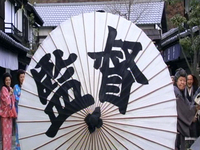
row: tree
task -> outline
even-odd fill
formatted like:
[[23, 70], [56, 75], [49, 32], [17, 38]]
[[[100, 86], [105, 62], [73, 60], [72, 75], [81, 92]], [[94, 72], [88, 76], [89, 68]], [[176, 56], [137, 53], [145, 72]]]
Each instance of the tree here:
[[[173, 17], [172, 17], [171, 21], [172, 21], [174, 25], [178, 27], [179, 31], [178, 38], [179, 36], [179, 42], [182, 47], [182, 51], [187, 64], [189, 69], [190, 69], [191, 73], [195, 75], [198, 79], [199, 81], [199, 64], [200, 60], [199, 56], [200, 52], [200, 31], [199, 33], [200, 27], [200, 1], [198, 0], [191, 0], [189, 7], [189, 8], [186, 12], [185, 10], [186, 14], [185, 16], [182, 16], [178, 14]], [[185, 33], [186, 36], [182, 37], [181, 38], [181, 33]]]
[[[116, 0], [118, 1], [114, 0], [110, 0], [114, 3], [112, 5], [108, 5], [107, 10], [108, 8], [108, 12], [110, 12], [114, 14], [117, 14], [127, 19], [127, 20], [131, 20], [132, 22], [136, 22], [141, 16], [147, 14], [149, 9], [148, 8], [149, 6], [147, 5], [151, 2], [158, 1], [160, 0]], [[136, 4], [143, 3], [141, 2], [146, 2], [147, 4], [145, 8], [139, 8], [141, 9], [140, 12], [135, 12], [134, 12], [134, 6]], [[131, 13], [133, 13], [133, 12], [135, 13], [135, 17], [137, 13], [137, 17], [132, 20], [131, 19]], [[138, 9], [136, 10], [138, 11]]]

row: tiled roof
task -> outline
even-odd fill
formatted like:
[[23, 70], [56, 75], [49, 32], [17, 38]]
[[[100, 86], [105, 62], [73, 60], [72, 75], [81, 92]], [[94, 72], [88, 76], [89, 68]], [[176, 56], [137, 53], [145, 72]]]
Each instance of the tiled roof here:
[[[39, 3], [35, 4], [34, 6], [36, 10], [43, 20], [44, 22], [43, 26], [56, 26], [60, 24], [62, 22], [73, 16], [80, 15], [78, 14], [91, 12], [99, 10], [104, 10], [104, 11], [117, 14], [118, 13], [113, 11], [116, 10], [122, 14], [122, 15], [126, 15], [127, 13], [126, 9], [127, 5], [125, 4], [113, 2], [85, 2], [83, 3], [43, 3], [39, 4]], [[137, 24], [160, 24], [162, 18], [164, 6], [164, 2], [148, 2], [144, 3], [139, 3], [132, 5], [130, 19], [133, 22]]]

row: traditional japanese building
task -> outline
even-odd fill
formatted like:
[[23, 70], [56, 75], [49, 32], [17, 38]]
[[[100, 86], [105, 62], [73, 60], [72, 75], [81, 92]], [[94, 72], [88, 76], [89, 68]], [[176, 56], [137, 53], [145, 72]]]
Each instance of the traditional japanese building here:
[[[171, 75], [174, 75], [177, 68], [183, 68], [188, 72], [186, 73], [191, 73], [191, 72], [186, 62], [182, 48], [180, 44], [179, 43], [179, 39], [183, 38], [187, 36], [191, 36], [191, 34], [189, 30], [182, 31], [180, 32], [176, 26], [175, 28], [171, 28], [170, 30], [163, 34], [162, 35], [160, 44], [160, 48], [165, 62], [168, 66]], [[186, 14], [189, 10], [189, 0], [185, 0], [179, 4], [178, 3], [179, 7], [183, 7], [176, 13], [172, 15], [179, 14], [183, 16], [185, 15], [187, 18]], [[197, 27], [193, 27], [192, 32], [197, 33], [199, 32]], [[189, 61], [190, 61], [190, 58], [185, 54]], [[172, 17], [174, 16], [169, 16]], [[174, 6], [170, 6], [172, 7]], [[175, 5], [174, 7], [176, 7]], [[172, 9], [174, 8], [170, 8]]]
[[44, 25], [43, 26], [39, 28], [39, 34], [40, 44], [43, 40], [48, 34], [50, 32], [62, 22], [70, 18], [70, 17], [85, 13], [101, 10], [102, 11], [108, 12], [122, 16], [130, 20], [138, 26], [143, 29], [146, 34], [158, 45], [161, 38], [162, 33], [167, 31], [166, 19], [165, 14], [165, 5], [164, 1], [159, 0], [155, 0], [150, 2], [144, 1], [143, 1], [139, 3], [134, 3], [130, 8], [130, 13], [127, 12], [127, 6], [128, 5], [123, 2], [112, 1], [98, 2], [90, 2], [68, 3], [36, 3], [35, 2], [34, 7], [38, 13], [44, 21]]
[[[4, 72], [9, 72], [14, 75], [17, 70], [20, 69], [25, 69], [27, 64], [28, 64], [30, 59], [27, 55], [28, 53], [32, 48], [31, 46], [33, 41], [33, 28], [43, 25], [43, 21], [35, 10], [35, 8], [26, 0], [23, 1], [19, 0], [1, 0], [0, 3], [0, 77], [1, 79]], [[2, 85], [2, 80], [0, 80], [0, 85]], [[31, 20], [31, 15], [33, 19], [35, 20]]]

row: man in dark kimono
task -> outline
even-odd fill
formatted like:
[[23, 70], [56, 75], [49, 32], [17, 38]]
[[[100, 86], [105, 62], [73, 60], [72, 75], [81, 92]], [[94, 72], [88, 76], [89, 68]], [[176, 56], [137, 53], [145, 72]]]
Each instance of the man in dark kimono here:
[[185, 94], [188, 100], [192, 103], [194, 103], [193, 97], [198, 88], [198, 81], [194, 75], [190, 74], [188, 75], [187, 76], [187, 82], [185, 90]]
[[[194, 98], [193, 98], [198, 88], [198, 82], [197, 78], [193, 75], [192, 74], [188, 74], [187, 77], [187, 84], [185, 90], [185, 95], [187, 99], [188, 99], [191, 104], [192, 105], [196, 105], [195, 101], [194, 103]], [[190, 126], [190, 136], [188, 137], [197, 138], [198, 136], [197, 130], [198, 128], [198, 123], [196, 119]]]
[[195, 106], [190, 104], [186, 97], [185, 98], [184, 90], [186, 86], [187, 76], [186, 72], [182, 68], [178, 69], [175, 75], [175, 84], [174, 89], [175, 95], [177, 99], [176, 101], [177, 103], [177, 112], [178, 116], [177, 121], [177, 132], [178, 130], [176, 141], [176, 146], [175, 144], [176, 150], [185, 150], [185, 137], [191, 136], [190, 135], [189, 127], [195, 118], [196, 111], [200, 109], [200, 106], [198, 105]]

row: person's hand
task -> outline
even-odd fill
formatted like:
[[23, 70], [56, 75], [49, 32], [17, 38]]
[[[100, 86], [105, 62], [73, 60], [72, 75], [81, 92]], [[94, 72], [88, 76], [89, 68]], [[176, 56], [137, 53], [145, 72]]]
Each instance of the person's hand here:
[[196, 109], [197, 111], [200, 110], [200, 105], [196, 105]]
[[13, 93], [13, 90], [14, 89], [10, 88], [10, 97]]
[[195, 116], [192, 121], [192, 122], [196, 122], [197, 120], [197, 116]]

